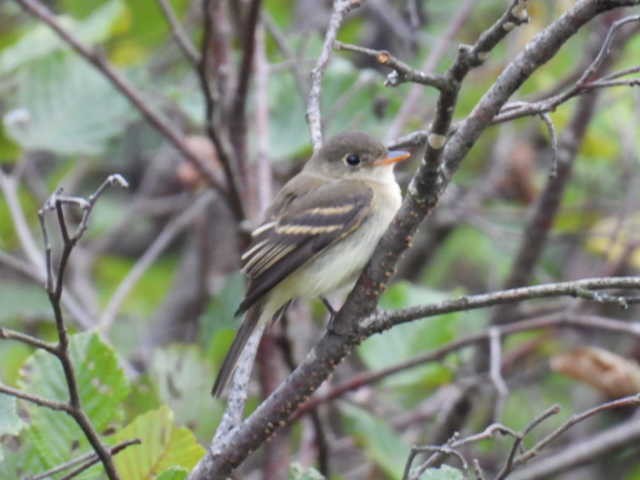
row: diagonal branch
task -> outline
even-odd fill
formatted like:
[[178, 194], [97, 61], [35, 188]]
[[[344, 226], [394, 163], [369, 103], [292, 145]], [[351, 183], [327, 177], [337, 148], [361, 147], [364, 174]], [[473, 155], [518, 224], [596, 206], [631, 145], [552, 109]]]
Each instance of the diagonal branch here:
[[308, 102], [306, 116], [314, 151], [318, 150], [322, 145], [323, 138], [320, 100], [321, 100], [322, 79], [330, 58], [336, 39], [338, 31], [346, 16], [352, 9], [360, 6], [361, 0], [334, 0], [333, 9], [325, 36], [323, 47], [315, 65], [311, 73], [311, 85], [308, 98]]
[[92, 50], [64, 27], [52, 12], [38, 0], [14, 0], [27, 12], [40, 20], [48, 26], [66, 43], [83, 58], [95, 67], [103, 76], [109, 80], [112, 84], [141, 114], [149, 124], [165, 138], [205, 177], [212, 188], [226, 194], [226, 189], [219, 183], [211, 166], [207, 164], [192, 151], [186, 143], [183, 136], [158, 112], [143, 98], [141, 93], [120, 73], [100, 55]]
[[[364, 337], [357, 327], [359, 319], [372, 313], [380, 296], [393, 274], [395, 264], [406, 248], [419, 223], [435, 206], [445, 188], [469, 150], [509, 98], [535, 70], [556, 54], [562, 45], [585, 24], [600, 13], [617, 7], [638, 4], [640, 0], [613, 1], [593, 0], [581, 0], [534, 38], [507, 67], [469, 115], [447, 141], [446, 137], [456, 97], [454, 90], [450, 96], [441, 95], [435, 122], [431, 128], [429, 146], [423, 164], [411, 183], [408, 194], [399, 213], [379, 244], [369, 264], [337, 316], [335, 324], [341, 327], [341, 332], [326, 332], [301, 364], [233, 433], [217, 455], [206, 454], [191, 477], [193, 479], [225, 477], [277, 429], [286, 424], [292, 412], [323, 382], [336, 366]], [[522, 4], [514, 2], [507, 13], [486, 32], [482, 34], [475, 46], [463, 49], [450, 73], [454, 80], [462, 77], [479, 60], [478, 53], [487, 53], [513, 26], [513, 9]], [[316, 142], [321, 138], [320, 130], [316, 127]], [[523, 17], [522, 10], [517, 10], [519, 18]]]

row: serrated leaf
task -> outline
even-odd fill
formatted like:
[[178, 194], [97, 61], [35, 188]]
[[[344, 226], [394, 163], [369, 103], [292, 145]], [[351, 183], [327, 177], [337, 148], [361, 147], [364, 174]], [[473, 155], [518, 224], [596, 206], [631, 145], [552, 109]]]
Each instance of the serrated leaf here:
[[410, 450], [409, 446], [383, 421], [374, 417], [364, 410], [349, 404], [342, 404], [340, 409], [347, 421], [347, 430], [366, 451], [371, 458], [385, 471], [390, 479], [400, 480], [406, 459]]
[[171, 468], [181, 467], [190, 471], [200, 459], [205, 452], [203, 447], [199, 445], [191, 431], [183, 427], [176, 427], [173, 421], [173, 413], [166, 405], [139, 416], [128, 425], [113, 436], [114, 443], [135, 438], [141, 439], [142, 444], [127, 448], [115, 458], [115, 466], [124, 480], [154, 480], [159, 473]]
[[458, 469], [451, 467], [447, 465], [443, 465], [438, 468], [433, 468], [426, 470], [419, 480], [464, 480], [463, 472]]
[[[48, 26], [38, 22], [35, 27], [30, 30], [14, 44], [0, 52], [0, 73], [8, 73], [23, 65], [43, 57], [58, 50], [70, 50], [69, 46], [58, 37]], [[64, 15], [56, 16], [57, 21], [67, 30], [74, 34], [84, 43], [92, 44], [104, 40], [109, 33], [113, 24], [124, 11], [125, 6], [122, 0], [112, 0], [99, 8], [90, 16], [81, 22]]]
[[[98, 432], [107, 428], [112, 422], [120, 420], [121, 411], [120, 404], [128, 394], [129, 385], [112, 348], [104, 343], [96, 333], [81, 333], [70, 337], [70, 354], [75, 371], [79, 394], [83, 409]], [[83, 433], [74, 421], [66, 414], [25, 403], [31, 421], [26, 440], [33, 443], [46, 467], [52, 467], [68, 460], [90, 448]], [[19, 387], [28, 392], [56, 401], [68, 401], [68, 388], [61, 365], [55, 357], [44, 351], [36, 351], [25, 363], [19, 383]]]
[[325, 480], [325, 478], [322, 474], [312, 467], [306, 468], [301, 465], [297, 463], [292, 463], [290, 467], [288, 475], [288, 480]]
[[3, 435], [16, 435], [21, 431], [25, 424], [19, 416], [17, 410], [17, 405], [16, 398], [11, 396], [0, 393], [0, 437]]
[[18, 90], [13, 110], [5, 115], [3, 121], [8, 134], [24, 148], [45, 150], [61, 154], [78, 154], [97, 155], [104, 151], [110, 139], [123, 131], [135, 115], [129, 104], [102, 75], [84, 61], [75, 55], [59, 53], [34, 62], [21, 69], [18, 75]]

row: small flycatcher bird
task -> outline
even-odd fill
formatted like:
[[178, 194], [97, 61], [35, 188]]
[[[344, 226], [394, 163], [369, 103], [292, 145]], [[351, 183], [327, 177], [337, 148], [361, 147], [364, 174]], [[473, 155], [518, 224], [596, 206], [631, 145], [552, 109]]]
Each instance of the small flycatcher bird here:
[[246, 314], [219, 372], [212, 390], [214, 396], [220, 395], [234, 371], [239, 356], [252, 333], [258, 325], [267, 325], [278, 312], [294, 299], [319, 297], [354, 284], [401, 204], [401, 193], [393, 172], [394, 164], [409, 158], [410, 154], [403, 151], [388, 151], [382, 143], [364, 133], [349, 132], [335, 136], [316, 152], [301, 171], [284, 185], [267, 211], [263, 223], [253, 231], [251, 245], [241, 257], [243, 272], [248, 276], [248, 290], [235, 315]]

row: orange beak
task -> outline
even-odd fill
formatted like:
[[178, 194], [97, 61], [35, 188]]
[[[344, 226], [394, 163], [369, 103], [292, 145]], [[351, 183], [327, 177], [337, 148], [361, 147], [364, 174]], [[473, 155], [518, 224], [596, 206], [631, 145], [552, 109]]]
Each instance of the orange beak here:
[[396, 150], [392, 151], [389, 151], [386, 157], [376, 161], [374, 163], [375, 166], [389, 165], [397, 163], [407, 159], [412, 155], [409, 152], [400, 150]]

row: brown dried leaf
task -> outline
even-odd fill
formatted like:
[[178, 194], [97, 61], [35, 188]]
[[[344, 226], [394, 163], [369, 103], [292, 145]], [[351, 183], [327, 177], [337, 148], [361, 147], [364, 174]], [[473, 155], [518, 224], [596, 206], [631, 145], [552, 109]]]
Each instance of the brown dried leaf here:
[[588, 384], [612, 399], [634, 394], [640, 391], [640, 365], [634, 361], [600, 348], [586, 346], [577, 348], [570, 352], [554, 356], [550, 361], [551, 369], [570, 377]]

